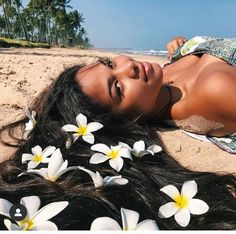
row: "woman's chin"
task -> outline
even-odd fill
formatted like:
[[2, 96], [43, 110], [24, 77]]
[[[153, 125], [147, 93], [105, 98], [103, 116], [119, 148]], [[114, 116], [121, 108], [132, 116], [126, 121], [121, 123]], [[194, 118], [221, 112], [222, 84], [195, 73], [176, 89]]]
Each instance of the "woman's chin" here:
[[159, 64], [155, 63], [153, 63], [152, 66], [154, 70], [154, 79], [159, 81], [161, 84], [163, 80], [163, 72], [162, 68]]

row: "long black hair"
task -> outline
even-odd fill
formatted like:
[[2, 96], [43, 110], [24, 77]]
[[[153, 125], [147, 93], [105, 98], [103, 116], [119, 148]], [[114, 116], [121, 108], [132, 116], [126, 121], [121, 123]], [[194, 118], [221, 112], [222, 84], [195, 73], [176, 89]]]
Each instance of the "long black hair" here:
[[[52, 219], [60, 229], [89, 230], [92, 222], [96, 217], [107, 216], [113, 218], [121, 224], [120, 207], [134, 210], [140, 213], [140, 220], [147, 219], [155, 219], [160, 229], [184, 229], [176, 223], [173, 217], [167, 219], [159, 218], [158, 210], [161, 206], [170, 201], [169, 197], [159, 190], [163, 187], [170, 184], [180, 189], [184, 181], [195, 180], [198, 186], [198, 198], [204, 200], [209, 206], [209, 211], [202, 215], [192, 216], [189, 224], [186, 229], [236, 229], [236, 206], [235, 197], [236, 179], [234, 175], [222, 175], [206, 172], [195, 172], [183, 167], [165, 152], [165, 148], [151, 127], [141, 125], [136, 121], [130, 121], [118, 115], [114, 115], [97, 104], [95, 100], [90, 100], [82, 91], [81, 87], [75, 80], [75, 75], [84, 65], [77, 65], [69, 68], [62, 72], [57, 79], [36, 98], [29, 109], [37, 113], [35, 126], [30, 132], [27, 140], [15, 137], [15, 130], [20, 127], [23, 133], [28, 118], [24, 116], [21, 120], [3, 127], [0, 133], [7, 132], [15, 140], [15, 144], [0, 140], [6, 145], [18, 148], [10, 160], [0, 163], [0, 198], [4, 198], [13, 203], [18, 203], [21, 197], [36, 195], [40, 197], [42, 205], [57, 201], [69, 201], [68, 207]], [[95, 137], [95, 143], [104, 143], [108, 145], [116, 145], [120, 142], [124, 142], [131, 146], [138, 140], [143, 140], [147, 145], [158, 144], [163, 147], [163, 151], [155, 155], [146, 155], [140, 159], [135, 157], [133, 161], [126, 159], [122, 170], [118, 173], [111, 169], [107, 162], [100, 164], [90, 164], [89, 161], [93, 153], [91, 145], [79, 139], [69, 148], [65, 144], [71, 135], [61, 129], [65, 124], [76, 124], [75, 118], [80, 112], [88, 118], [88, 122], [98, 122], [103, 124], [103, 128], [94, 133]], [[70, 166], [82, 166], [93, 171], [99, 171], [102, 176], [120, 175], [129, 180], [128, 184], [120, 186], [100, 187], [96, 188], [88, 174], [81, 170], [69, 171], [54, 182], [47, 180], [40, 176], [33, 174], [28, 174], [18, 177], [19, 174], [27, 170], [27, 165], [21, 162], [22, 153], [31, 153], [31, 148], [39, 144], [43, 148], [50, 145], [60, 148], [64, 160], [68, 160]], [[5, 229], [3, 222], [4, 216], [0, 216], [0, 228]]]

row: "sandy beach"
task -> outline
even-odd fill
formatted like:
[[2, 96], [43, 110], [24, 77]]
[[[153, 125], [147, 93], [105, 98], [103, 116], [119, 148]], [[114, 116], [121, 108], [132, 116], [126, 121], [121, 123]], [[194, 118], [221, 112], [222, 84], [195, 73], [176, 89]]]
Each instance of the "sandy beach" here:
[[[97, 56], [104, 56], [113, 57], [117, 54], [90, 50], [83, 50], [56, 48], [48, 49], [5, 49], [1, 48], [0, 53], [0, 126], [18, 119], [24, 113], [23, 108], [30, 104], [33, 98], [37, 96], [47, 85], [51, 83], [64, 68], [80, 63], [89, 63], [95, 61]], [[186, 135], [178, 129], [160, 129], [158, 133], [164, 144], [168, 152], [183, 165], [195, 171], [208, 171], [222, 173], [236, 173], [236, 154], [230, 154], [220, 149], [212, 143], [196, 140]], [[136, 55], [131, 57], [141, 61], [156, 62], [162, 65], [168, 61], [165, 58], [153, 56], [146, 56]], [[15, 149], [0, 145], [0, 162], [9, 159]]]

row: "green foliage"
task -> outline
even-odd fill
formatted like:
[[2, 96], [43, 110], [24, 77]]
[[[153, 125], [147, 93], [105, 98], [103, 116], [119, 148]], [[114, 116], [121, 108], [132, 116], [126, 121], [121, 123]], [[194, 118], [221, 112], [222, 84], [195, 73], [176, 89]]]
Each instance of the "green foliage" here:
[[0, 47], [4, 47], [8, 48], [13, 47], [27, 47], [34, 48], [38, 47], [43, 48], [50, 48], [49, 44], [45, 43], [36, 43], [28, 41], [22, 40], [18, 40], [6, 38], [0, 37]]
[[[24, 8], [21, 0], [0, 0], [0, 36], [17, 39], [22, 39], [27, 41], [27, 44], [21, 41], [20, 45], [33, 45], [36, 43], [43, 43], [50, 46], [64, 46], [62, 47], [75, 46], [81, 48], [87, 48], [91, 46], [88, 39], [86, 31], [82, 26], [84, 22], [83, 14], [78, 12], [77, 10], [73, 10], [70, 4], [71, 0], [30, 0], [26, 7]], [[3, 45], [5, 41], [0, 44]], [[32, 44], [29, 42], [35, 42]]]

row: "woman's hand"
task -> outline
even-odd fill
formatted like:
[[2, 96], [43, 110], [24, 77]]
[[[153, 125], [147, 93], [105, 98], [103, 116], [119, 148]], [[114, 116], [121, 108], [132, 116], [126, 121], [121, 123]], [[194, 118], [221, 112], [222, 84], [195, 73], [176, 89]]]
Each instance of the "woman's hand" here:
[[169, 53], [168, 56], [168, 57], [170, 60], [172, 56], [175, 51], [183, 44], [187, 41], [186, 38], [185, 38], [182, 36], [176, 36], [178, 37], [174, 37], [171, 41], [167, 43], [166, 47]]

